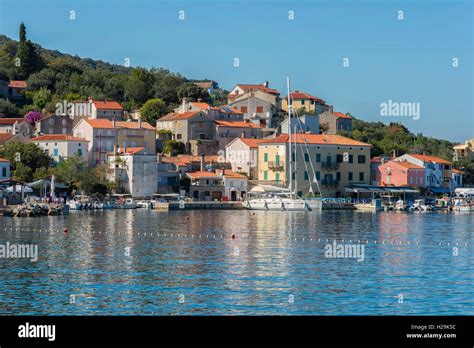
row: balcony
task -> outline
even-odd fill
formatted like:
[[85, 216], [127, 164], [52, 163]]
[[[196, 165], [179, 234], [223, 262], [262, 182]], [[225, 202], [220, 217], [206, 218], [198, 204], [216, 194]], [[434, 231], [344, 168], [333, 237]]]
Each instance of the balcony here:
[[325, 161], [321, 162], [321, 168], [332, 169], [338, 169], [340, 164], [335, 161], [327, 162], [329, 161]]
[[268, 163], [268, 167], [270, 170], [277, 171], [283, 171], [284, 169], [284, 162], [282, 161], [269, 161]]
[[323, 186], [332, 187], [337, 187], [339, 183], [339, 180], [328, 180], [324, 179], [320, 181]]

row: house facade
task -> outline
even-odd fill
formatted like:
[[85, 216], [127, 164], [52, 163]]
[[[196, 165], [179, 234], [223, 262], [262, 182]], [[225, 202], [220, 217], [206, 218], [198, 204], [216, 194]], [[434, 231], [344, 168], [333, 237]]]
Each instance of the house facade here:
[[[291, 132], [294, 133], [302, 132], [305, 133], [320, 134], [319, 119], [319, 115], [302, 115], [297, 117], [292, 117], [291, 122]], [[288, 126], [289, 122], [288, 117], [281, 123], [280, 130], [280, 134], [288, 134], [289, 132]]]
[[319, 115], [319, 121], [321, 126], [326, 134], [337, 134], [338, 131], [352, 131], [352, 117], [341, 112], [325, 111]]
[[8, 91], [7, 98], [14, 99], [21, 99], [25, 98], [24, 94], [25, 88], [26, 90], [27, 85], [26, 81], [20, 80], [10, 80], [8, 84]]
[[[329, 110], [329, 107], [324, 100], [305, 92], [301, 92], [297, 90], [289, 94], [291, 97], [291, 104], [294, 109], [298, 110], [303, 108], [307, 111], [313, 112], [316, 116], [324, 112]], [[287, 112], [288, 112], [288, 95], [281, 101], [281, 108]]]
[[425, 187], [435, 193], [449, 192], [452, 187], [452, 175], [453, 163], [439, 157], [419, 154], [406, 154], [395, 159], [398, 161], [407, 161], [424, 168], [425, 170]]
[[73, 120], [69, 116], [65, 115], [56, 115], [52, 115], [43, 117], [40, 121], [36, 122], [35, 127], [36, 135], [53, 134], [62, 134], [73, 135]]
[[467, 140], [464, 144], [455, 145], [453, 148], [455, 155], [458, 159], [465, 158], [470, 159], [474, 159], [474, 139], [469, 139], [471, 140]]
[[113, 150], [115, 145], [125, 148], [130, 147], [144, 147], [149, 154], [156, 154], [156, 139], [154, 127], [145, 122], [137, 121], [119, 121], [104, 119], [96, 119], [88, 118], [82, 120], [74, 127], [73, 132], [74, 136], [88, 140], [88, 161], [90, 166], [107, 165], [107, 154]]
[[251, 180], [258, 180], [258, 144], [266, 139], [241, 138], [239, 137], [230, 142], [225, 149], [225, 158], [230, 163], [233, 172], [244, 174]]
[[71, 136], [66, 134], [47, 134], [49, 135], [44, 135], [33, 138], [30, 140], [33, 142], [45, 151], [45, 153], [53, 159], [56, 164], [75, 155], [79, 155], [83, 161], [87, 162], [88, 156], [88, 140]]
[[219, 120], [215, 121], [216, 129], [216, 138], [219, 142], [219, 149], [221, 150], [225, 149], [226, 145], [228, 144], [236, 138], [240, 137], [245, 138], [261, 138], [262, 134], [262, 128], [258, 125], [249, 122], [239, 121], [223, 121]]
[[294, 190], [300, 197], [321, 191], [322, 197], [339, 197], [345, 195], [345, 186], [352, 183], [360, 183], [369, 184], [370, 178], [370, 153], [371, 145], [337, 135], [315, 134], [292, 134], [292, 171], [290, 175], [289, 160], [290, 149], [288, 134], [283, 134], [272, 139], [266, 139], [258, 144], [258, 184], [269, 184], [288, 188], [291, 174]]
[[20, 134], [25, 137], [29, 138], [33, 135], [34, 129], [30, 124], [26, 122], [24, 118], [0, 118], [0, 133]]
[[4, 180], [9, 179], [11, 175], [10, 170], [10, 161], [4, 158], [0, 158], [0, 180]]
[[156, 155], [152, 153], [147, 152], [146, 148], [142, 147], [128, 148], [121, 148], [115, 147], [114, 151], [107, 156], [107, 178], [116, 182], [119, 187], [123, 192], [131, 194], [133, 198], [142, 198], [151, 196], [157, 192], [158, 184], [158, 164]]
[[425, 168], [407, 161], [399, 161], [391, 160], [380, 165], [377, 169], [377, 184], [380, 186], [408, 186], [420, 188], [425, 186]]

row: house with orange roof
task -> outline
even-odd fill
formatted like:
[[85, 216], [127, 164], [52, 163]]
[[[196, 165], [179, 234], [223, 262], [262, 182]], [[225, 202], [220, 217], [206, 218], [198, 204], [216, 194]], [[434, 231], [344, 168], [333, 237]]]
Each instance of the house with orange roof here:
[[26, 81], [22, 80], [10, 80], [8, 84], [8, 93], [7, 98], [14, 99], [21, 99], [25, 98], [24, 93], [26, 89], [27, 85]]
[[203, 201], [225, 200], [226, 201], [236, 201], [244, 199], [247, 192], [247, 184], [248, 180], [246, 176], [226, 169], [221, 169], [214, 172], [210, 171], [197, 171], [185, 173], [186, 175], [191, 181], [190, 190], [189, 194], [194, 200]]
[[281, 111], [281, 103], [279, 91], [268, 87], [268, 81], [263, 84], [237, 84], [228, 95], [228, 106], [243, 113], [244, 119], [267, 128], [271, 128], [276, 127]]
[[[320, 133], [319, 120], [319, 115], [303, 114], [296, 117], [292, 117], [291, 122], [291, 133], [307, 133], [318, 134]], [[289, 132], [288, 126], [290, 122], [288, 117], [280, 124], [279, 131], [282, 134], [288, 134]]]
[[96, 101], [89, 97], [87, 101], [74, 101], [71, 108], [70, 112], [70, 116], [74, 122], [74, 127], [81, 120], [85, 118], [100, 119], [104, 119], [121, 121], [123, 118], [124, 110], [121, 104], [115, 101]]
[[240, 121], [231, 121], [217, 120], [215, 121], [216, 132], [215, 130], [216, 139], [219, 143], [219, 150], [224, 150], [227, 144], [228, 144], [236, 138], [238, 137], [247, 138], [262, 138], [262, 126], [250, 122]]
[[[291, 143], [291, 151], [289, 145], [290, 139], [288, 134], [282, 134], [274, 138], [264, 139], [258, 143], [258, 184], [263, 184], [288, 187], [291, 176], [295, 192], [300, 196], [311, 195], [320, 193], [324, 197], [339, 197], [345, 195], [345, 186], [353, 183], [370, 184], [370, 155], [371, 145], [338, 135], [320, 134], [303, 134], [292, 134]], [[292, 161], [292, 170], [290, 173], [290, 152]]]
[[0, 118], [0, 133], [20, 134], [24, 137], [28, 138], [33, 135], [34, 129], [30, 124], [26, 122], [24, 118]]
[[146, 122], [139, 121], [122, 121], [110, 120], [105, 118], [101, 119], [85, 118], [80, 121], [73, 129], [73, 136], [88, 140], [88, 161], [90, 166], [106, 165], [107, 159], [107, 153], [113, 151], [115, 145], [124, 148], [145, 147], [148, 153], [156, 154], [156, 133], [155, 128]]
[[20, 142], [25, 143], [30, 141], [30, 138], [25, 137], [20, 134], [4, 133], [0, 133], [0, 150], [4, 150], [5, 145], [11, 142]]
[[225, 155], [226, 159], [231, 165], [232, 171], [244, 174], [251, 180], [258, 180], [258, 144], [266, 139], [245, 138], [239, 137], [231, 141], [225, 148]]
[[198, 145], [203, 144], [213, 150], [206, 151], [206, 154], [217, 151], [217, 143], [215, 140], [215, 127], [214, 120], [210, 118], [206, 112], [202, 110], [183, 111], [169, 113], [156, 121], [156, 129], [159, 133], [162, 132], [167, 131], [171, 133], [171, 139], [177, 141], [184, 143], [186, 146], [186, 151], [196, 155], [200, 154], [198, 149]]
[[319, 114], [319, 122], [325, 134], [336, 134], [340, 131], [352, 131], [352, 118], [350, 115], [340, 112], [334, 112], [331, 105], [329, 110]]
[[426, 188], [435, 193], [446, 193], [452, 191], [453, 184], [452, 181], [452, 175], [453, 163], [440, 157], [421, 154], [405, 154], [395, 159], [398, 161], [406, 161], [425, 168], [425, 182]]
[[0, 180], [4, 180], [9, 179], [11, 174], [10, 163], [8, 159], [2, 158], [0, 156]]
[[116, 182], [120, 192], [131, 194], [133, 198], [142, 199], [146, 197], [150, 197], [157, 192], [158, 184], [158, 163], [156, 154], [152, 151], [148, 151], [147, 147], [124, 147], [114, 146], [113, 151], [107, 153], [107, 162], [106, 171], [107, 179]]
[[452, 180], [454, 188], [463, 187], [463, 177], [465, 174], [465, 172], [455, 168], [453, 168], [452, 171]]
[[416, 164], [406, 161], [390, 160], [378, 166], [376, 175], [377, 181], [377, 185], [382, 186], [407, 186], [419, 188], [425, 187], [425, 168]]
[[211, 95], [215, 93], [216, 89], [218, 89], [218, 83], [214, 81], [203, 81], [201, 82], [194, 82], [194, 86], [195, 85], [205, 90]]
[[[329, 110], [329, 107], [323, 99], [319, 98], [308, 93], [296, 90], [290, 93], [291, 104], [295, 110], [305, 109], [305, 111], [313, 113], [317, 115]], [[288, 95], [281, 101], [282, 109], [288, 112]]]
[[84, 161], [87, 161], [88, 151], [88, 140], [65, 134], [49, 134], [47, 135], [43, 135], [30, 139], [33, 142], [45, 151], [45, 153], [53, 159], [56, 164], [75, 155], [79, 155]]

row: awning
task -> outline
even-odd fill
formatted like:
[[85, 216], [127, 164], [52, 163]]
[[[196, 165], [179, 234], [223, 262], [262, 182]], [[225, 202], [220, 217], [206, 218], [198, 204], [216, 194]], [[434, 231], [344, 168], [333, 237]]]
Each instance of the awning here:
[[[51, 186], [51, 181], [46, 179], [42, 179], [26, 184], [26, 185], [30, 187]], [[55, 181], [54, 184], [55, 188], [58, 189], [64, 189], [69, 187], [68, 185], [62, 184]]]

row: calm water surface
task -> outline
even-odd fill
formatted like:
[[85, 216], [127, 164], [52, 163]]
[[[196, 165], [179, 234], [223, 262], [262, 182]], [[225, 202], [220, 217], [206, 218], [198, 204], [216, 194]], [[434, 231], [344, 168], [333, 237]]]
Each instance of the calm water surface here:
[[[0, 259], [0, 314], [43, 315], [167, 315], [177, 314], [224, 315], [248, 314], [261, 315], [369, 315], [373, 314], [416, 315], [474, 315], [474, 213], [412, 213], [308, 212], [192, 211], [160, 212], [143, 210], [115, 210], [100, 212], [71, 212], [69, 216], [17, 219], [0, 217], [0, 243], [38, 243], [39, 260], [33, 263], [25, 259]], [[324, 257], [324, 246], [335, 239], [365, 243], [365, 261], [346, 258], [333, 259]], [[453, 256], [453, 247], [457, 246], [459, 255]], [[71, 295], [75, 296], [75, 304], [70, 303]]]

